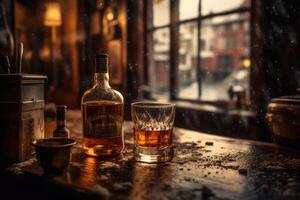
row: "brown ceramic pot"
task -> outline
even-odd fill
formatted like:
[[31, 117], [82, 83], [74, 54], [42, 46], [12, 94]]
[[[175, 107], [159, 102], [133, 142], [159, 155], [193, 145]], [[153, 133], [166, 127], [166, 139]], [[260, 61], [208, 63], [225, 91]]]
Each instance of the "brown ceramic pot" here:
[[300, 148], [300, 94], [292, 96], [285, 96], [277, 98], [272, 99], [268, 107], [268, 111], [266, 119], [271, 130], [274, 138], [275, 142], [288, 146]]
[[73, 139], [67, 138], [58, 137], [56, 138], [51, 138], [35, 140], [31, 143], [35, 148], [38, 160], [39, 160], [40, 164], [44, 171], [44, 175], [58, 174], [62, 173], [67, 167], [68, 166], [71, 159], [71, 152], [72, 146], [76, 144], [76, 143]]

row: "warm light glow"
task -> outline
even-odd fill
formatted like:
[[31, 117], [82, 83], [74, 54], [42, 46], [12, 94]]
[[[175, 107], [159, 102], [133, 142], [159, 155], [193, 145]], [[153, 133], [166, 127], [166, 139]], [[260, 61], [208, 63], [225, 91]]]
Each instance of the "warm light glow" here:
[[61, 15], [61, 11], [60, 4], [56, 2], [51, 2], [46, 4], [46, 9], [44, 21], [44, 25], [47, 26], [60, 26], [62, 23]]
[[107, 14], [107, 16], [106, 16], [109, 21], [112, 21], [114, 19], [114, 15], [112, 11], [110, 10]]
[[251, 66], [251, 62], [250, 59], [244, 59], [243, 62], [243, 67], [248, 68]]
[[154, 3], [157, 4], [161, 2], [163, 0], [154, 0]]
[[97, 0], [96, 5], [98, 10], [99, 9], [103, 9], [104, 7], [104, 0]]

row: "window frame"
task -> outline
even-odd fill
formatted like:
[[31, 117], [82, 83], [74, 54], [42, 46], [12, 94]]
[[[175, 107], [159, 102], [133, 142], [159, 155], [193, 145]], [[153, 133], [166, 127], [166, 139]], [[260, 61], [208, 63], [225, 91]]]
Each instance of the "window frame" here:
[[[223, 100], [205, 100], [201, 99], [201, 87], [202, 83], [201, 74], [201, 24], [203, 20], [211, 19], [216, 17], [229, 15], [233, 14], [244, 13], [249, 13], [249, 52], [251, 48], [251, 27], [252, 21], [253, 3], [254, 2], [250, 1], [251, 4], [249, 8], [245, 7], [241, 7], [219, 12], [207, 14], [202, 16], [201, 13], [201, 8], [202, 0], [199, 0], [198, 11], [198, 16], [196, 17], [183, 20], [179, 20], [179, 4], [180, 0], [170, 0], [170, 20], [169, 24], [154, 27], [152, 23], [153, 21], [153, 9], [152, 5], [153, 0], [146, 0], [145, 19], [145, 36], [146, 40], [145, 49], [146, 54], [145, 57], [145, 71], [144, 75], [145, 85], [150, 85], [148, 69], [149, 69], [148, 63], [151, 55], [154, 55], [149, 50], [148, 46], [153, 44], [151, 40], [153, 32], [165, 28], [169, 28], [170, 36], [169, 64], [169, 100], [176, 101], [185, 101], [197, 103], [207, 103], [215, 105], [222, 105], [227, 103], [229, 101]], [[180, 25], [193, 22], [197, 24], [197, 31], [198, 36], [197, 43], [197, 70], [196, 74], [198, 85], [198, 99], [180, 98], [177, 96], [179, 91], [177, 78], [178, 74], [179, 48], [179, 29]], [[249, 57], [252, 61], [251, 55]], [[149, 95], [153, 98], [152, 94]], [[249, 84], [250, 87], [250, 81]]]

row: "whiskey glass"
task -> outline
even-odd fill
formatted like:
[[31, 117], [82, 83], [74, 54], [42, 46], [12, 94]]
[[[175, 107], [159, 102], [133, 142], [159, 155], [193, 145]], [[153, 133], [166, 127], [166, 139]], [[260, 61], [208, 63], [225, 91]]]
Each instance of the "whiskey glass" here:
[[134, 124], [134, 157], [136, 161], [139, 161], [149, 163], [166, 162], [172, 160], [174, 154], [172, 141], [173, 137], [173, 129], [175, 114], [175, 104], [169, 103], [145, 102], [136, 102], [131, 104], [131, 110], [132, 120]]

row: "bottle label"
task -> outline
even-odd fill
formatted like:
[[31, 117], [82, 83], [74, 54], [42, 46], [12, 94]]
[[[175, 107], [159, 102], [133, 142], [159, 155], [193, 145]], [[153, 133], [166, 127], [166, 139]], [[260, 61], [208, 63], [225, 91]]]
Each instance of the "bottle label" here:
[[122, 116], [114, 114], [109, 114], [103, 115], [99, 114], [97, 115], [92, 115], [87, 118], [87, 121], [85, 129], [85, 136], [94, 137], [100, 137], [98, 138], [105, 137], [116, 137], [121, 136], [122, 130]]

